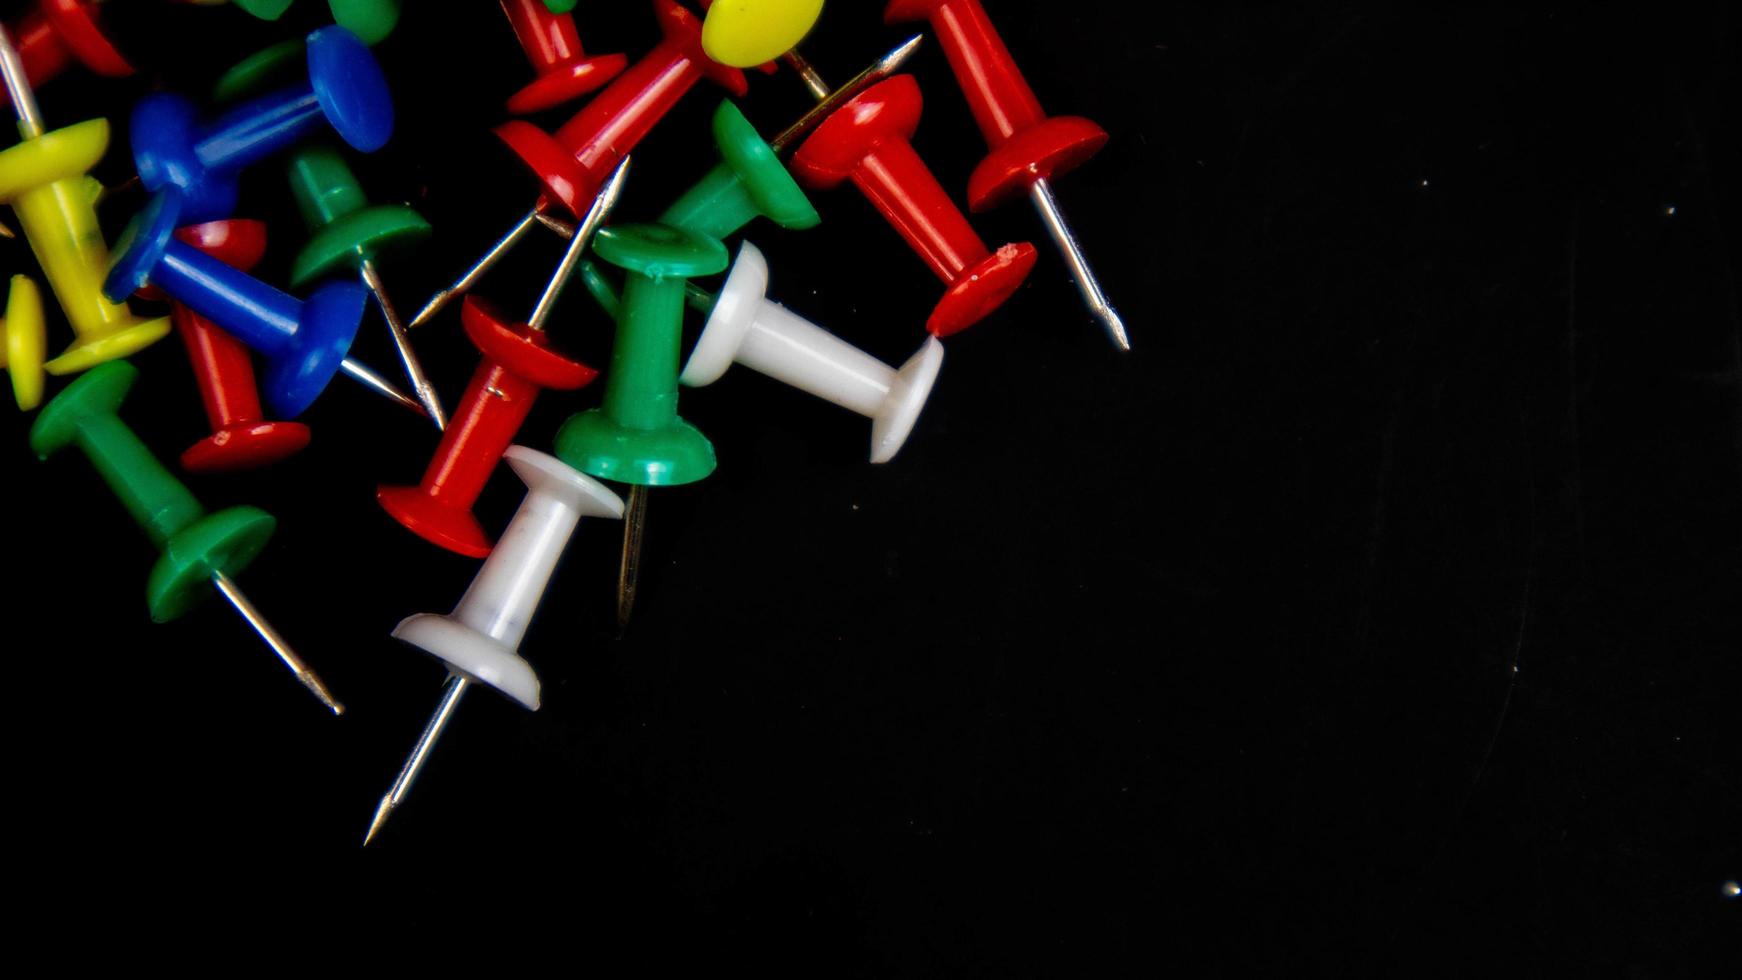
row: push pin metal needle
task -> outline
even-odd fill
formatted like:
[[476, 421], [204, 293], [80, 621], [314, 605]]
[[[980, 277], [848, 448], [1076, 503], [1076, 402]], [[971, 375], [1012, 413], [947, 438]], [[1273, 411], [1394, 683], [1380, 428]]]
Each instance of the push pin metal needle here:
[[970, 177], [969, 206], [976, 212], [992, 208], [1025, 190], [1068, 264], [1088, 307], [1121, 351], [1131, 349], [1124, 322], [1109, 303], [1059, 207], [1049, 182], [1092, 158], [1109, 141], [1106, 131], [1086, 118], [1071, 116], [1047, 117], [979, 0], [890, 0], [883, 15], [887, 23], [929, 19], [991, 152]]
[[67, 387], [44, 407], [29, 434], [31, 448], [43, 459], [73, 444], [81, 449], [131, 515], [161, 552], [147, 580], [147, 603], [153, 621], [166, 622], [185, 614], [206, 597], [208, 583], [223, 594], [307, 689], [338, 715], [344, 710], [319, 679], [235, 585], [232, 576], [246, 569], [269, 541], [277, 522], [260, 509], [241, 505], [210, 514], [158, 460], [117, 413], [139, 371], [125, 360], [100, 365]]
[[493, 687], [530, 710], [539, 709], [541, 684], [532, 668], [517, 651], [544, 595], [557, 563], [583, 517], [621, 518], [623, 502], [603, 486], [552, 457], [521, 446], [513, 446], [503, 456], [529, 488], [521, 506], [455, 609], [448, 615], [419, 614], [402, 621], [392, 634], [445, 662], [450, 673], [437, 708], [387, 793], [381, 798], [363, 842], [366, 847], [404, 801], [467, 690], [477, 681]]

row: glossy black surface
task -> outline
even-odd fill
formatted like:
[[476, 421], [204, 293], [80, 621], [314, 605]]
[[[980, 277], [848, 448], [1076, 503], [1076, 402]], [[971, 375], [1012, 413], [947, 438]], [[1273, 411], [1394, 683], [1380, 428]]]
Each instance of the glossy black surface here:
[[[39, 518], [7, 529], [7, 610], [43, 624], [38, 640], [9, 631], [11, 891], [28, 898], [24, 936], [74, 929], [134, 955], [188, 953], [225, 934], [337, 956], [342, 938], [371, 937], [405, 955], [551, 956], [569, 973], [658, 975], [678, 969], [820, 976], [1469, 975], [1722, 976], [1736, 963], [1742, 904], [1721, 894], [1742, 872], [1737, 716], [1742, 635], [1742, 348], [1738, 333], [1736, 19], [1718, 10], [1182, 4], [1022, 4], [988, 3], [1047, 108], [1096, 118], [1114, 142], [1057, 189], [1132, 332], [1136, 353], [1119, 357], [1086, 316], [1033, 215], [1019, 206], [975, 219], [987, 241], [1034, 239], [1043, 263], [1004, 312], [954, 339], [930, 409], [893, 465], [864, 465], [864, 420], [745, 371], [683, 396], [683, 413], [713, 439], [722, 465], [707, 482], [654, 494], [640, 601], [628, 636], [612, 639], [618, 528], [586, 524], [523, 648], [544, 679], [545, 708], [532, 715], [483, 692], [467, 700], [427, 774], [368, 854], [357, 848], [372, 811], [437, 698], [441, 669], [387, 635], [402, 616], [451, 608], [477, 566], [410, 536], [374, 505], [373, 486], [415, 478], [436, 442], [427, 425], [352, 385], [335, 385], [307, 415], [314, 444], [274, 471], [189, 481], [209, 507], [254, 502], [278, 515], [283, 532], [240, 583], [352, 710], [328, 718], [224, 607], [152, 627], [141, 599], [151, 549], [81, 463], [30, 459], [17, 413], [0, 410], [0, 476], [10, 512]], [[527, 68], [496, 5], [422, 3], [378, 51], [400, 103], [395, 140], [377, 157], [351, 157], [374, 200], [409, 200], [437, 229], [420, 255], [381, 268], [408, 313], [513, 221], [536, 190], [487, 132]], [[755, 225], [777, 299], [889, 361], [910, 354], [937, 286], [863, 201], [843, 191], [815, 198], [824, 225], [804, 234]], [[189, 85], [278, 36], [233, 9], [108, 4], [141, 63]], [[705, 86], [639, 149], [619, 218], [648, 221], [713, 163], [706, 123], [721, 94]], [[206, 431], [185, 357], [172, 339], [145, 353], [128, 418], [167, 459]], [[959, 201], [984, 147], [934, 45], [916, 63], [928, 104], [915, 143]], [[833, 2], [807, 53], [826, 78], [844, 79], [910, 33], [878, 26], [873, 4]], [[273, 221], [264, 279], [280, 283], [303, 236], [280, 172], [268, 164], [244, 179], [244, 215]], [[39, 91], [50, 127], [124, 108], [146, 85], [65, 78]], [[640, 52], [656, 37], [651, 17], [631, 3], [581, 5], [588, 50]], [[560, 243], [541, 237], [480, 289], [507, 310], [531, 310]], [[452, 312], [415, 336], [441, 391], [456, 400], [476, 359]], [[550, 324], [558, 347], [605, 365], [612, 331], [576, 285]], [[753, 77], [746, 115], [769, 135], [804, 111], [803, 89], [785, 73]], [[545, 450], [561, 419], [598, 401], [597, 386], [539, 402], [522, 440]], [[505, 469], [479, 504], [486, 526], [500, 527], [520, 498]], [[385, 330], [371, 318], [357, 353], [385, 373], [395, 368]], [[24, 245], [0, 242], [6, 272], [31, 267]], [[116, 231], [138, 196], [103, 205]], [[103, 176], [126, 176], [121, 132]], [[286, 21], [311, 25], [324, 4], [305, 2]]]

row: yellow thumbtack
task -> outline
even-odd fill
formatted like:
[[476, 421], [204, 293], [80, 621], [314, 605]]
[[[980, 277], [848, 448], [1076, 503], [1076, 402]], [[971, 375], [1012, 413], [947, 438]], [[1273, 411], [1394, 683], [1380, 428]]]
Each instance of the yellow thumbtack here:
[[0, 367], [9, 371], [16, 400], [20, 409], [28, 412], [40, 404], [44, 386], [44, 361], [46, 350], [46, 330], [41, 295], [34, 281], [26, 275], [16, 275], [12, 277], [4, 320], [0, 324], [5, 343], [0, 346]]
[[821, 14], [823, 0], [714, 0], [707, 12], [702, 33], [703, 50], [713, 60], [732, 67], [745, 68], [757, 66], [777, 58], [797, 45], [811, 29]]

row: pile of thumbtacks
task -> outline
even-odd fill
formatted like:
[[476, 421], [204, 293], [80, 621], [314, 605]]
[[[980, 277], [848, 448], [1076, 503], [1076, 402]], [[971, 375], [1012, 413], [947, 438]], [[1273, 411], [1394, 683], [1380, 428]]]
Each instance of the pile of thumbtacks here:
[[[432, 544], [485, 561], [451, 613], [411, 615], [392, 634], [442, 660], [450, 671], [438, 708], [373, 817], [365, 844], [402, 802], [467, 688], [482, 683], [535, 710], [541, 685], [518, 649], [563, 550], [583, 517], [625, 519], [617, 614], [626, 623], [633, 600], [647, 488], [698, 482], [716, 467], [710, 441], [677, 414], [677, 387], [713, 384], [736, 362], [872, 419], [872, 463], [894, 458], [914, 426], [942, 366], [944, 338], [995, 312], [1032, 272], [1038, 253], [1028, 242], [988, 248], [910, 143], [920, 115], [920, 89], [900, 68], [923, 43], [918, 35], [839, 88], [830, 88], [794, 48], [822, 16], [822, 0], [718, 0], [695, 11], [673, 0], [645, 0], [663, 39], [639, 59], [583, 52], [568, 0], [500, 0], [533, 75], [505, 104], [509, 117], [580, 103], [577, 112], [554, 134], [513, 118], [494, 132], [536, 177], [542, 196], [481, 258], [405, 322], [388, 299], [373, 257], [392, 242], [429, 235], [430, 227], [408, 206], [370, 204], [335, 143], [369, 154], [389, 142], [394, 116], [388, 84], [369, 49], [397, 26], [401, 0], [329, 0], [335, 24], [258, 52], [222, 75], [209, 107], [180, 94], [155, 91], [130, 108], [131, 155], [147, 202], [110, 249], [94, 214], [103, 190], [88, 173], [109, 149], [106, 119], [48, 129], [33, 90], [67, 69], [119, 76], [134, 71], [104, 31], [101, 7], [86, 0], [46, 0], [0, 33], [0, 65], [23, 139], [0, 153], [0, 194], [29, 244], [74, 336], [65, 352], [48, 359], [43, 294], [31, 275], [11, 277], [0, 354], [21, 410], [37, 410], [30, 445], [43, 458], [76, 445], [161, 552], [147, 579], [148, 612], [158, 622], [183, 615], [217, 588], [306, 686], [337, 714], [343, 707], [234, 584], [275, 531], [274, 517], [245, 505], [209, 513], [118, 415], [137, 373], [125, 358], [177, 331], [186, 347], [213, 432], [179, 456], [192, 474], [266, 466], [305, 447], [310, 433], [294, 420], [342, 372], [434, 422], [441, 439], [419, 484], [379, 488], [378, 503], [397, 521]], [[806, 192], [856, 186], [944, 285], [920, 349], [900, 368], [880, 362], [767, 297], [769, 267], [753, 244], [741, 242], [734, 261], [723, 243], [760, 218], [791, 230], [820, 223]], [[967, 182], [972, 211], [1029, 196], [1095, 316], [1122, 349], [1129, 341], [1061, 217], [1048, 181], [1092, 157], [1108, 135], [1088, 119], [1045, 114], [978, 0], [889, 0], [885, 21], [928, 23], [991, 149]], [[746, 69], [778, 62], [794, 71], [818, 105], [769, 141], [726, 99], [711, 118], [720, 162], [665, 210], [656, 224], [607, 225], [639, 140], [703, 79], [744, 97]], [[568, 417], [548, 454], [513, 442], [540, 392], [584, 389], [600, 372], [554, 349], [545, 324], [563, 287], [575, 277], [617, 324], [601, 405]], [[284, 290], [248, 273], [267, 247], [263, 224], [237, 217], [239, 176], [250, 165], [282, 156], [308, 232]], [[525, 236], [543, 227], [570, 241], [529, 320], [517, 321], [467, 292]], [[420, 367], [408, 334], [458, 302], [458, 323], [481, 353], [475, 374], [450, 413]], [[348, 355], [372, 296], [399, 354], [410, 393]], [[496, 540], [471, 511], [500, 459], [527, 485], [525, 500]], [[679, 363], [686, 308], [706, 319], [687, 362]], [[292, 0], [232, 0], [250, 15], [273, 21]], [[44, 404], [45, 376], [78, 376]], [[629, 485], [627, 504], [600, 480]], [[724, 273], [715, 292], [697, 282]]]

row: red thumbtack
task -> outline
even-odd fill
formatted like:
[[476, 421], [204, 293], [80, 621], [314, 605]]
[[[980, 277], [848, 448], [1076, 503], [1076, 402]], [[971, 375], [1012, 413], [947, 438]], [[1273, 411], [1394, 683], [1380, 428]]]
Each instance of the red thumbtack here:
[[[266, 465], [302, 450], [311, 440], [307, 426], [291, 421], [265, 421], [248, 348], [204, 317], [178, 302], [172, 306], [172, 319], [188, 351], [213, 434], [184, 451], [180, 460], [186, 469], [197, 472], [236, 470]], [[259, 262], [266, 248], [266, 228], [262, 222], [236, 219], [185, 227], [176, 232], [181, 241], [229, 265], [247, 271]]]
[[583, 50], [572, 14], [551, 12], [542, 0], [499, 0], [537, 77], [508, 99], [507, 108], [512, 114], [523, 115], [554, 107], [597, 89], [621, 72], [628, 61], [623, 54], [611, 54], [589, 58]]
[[919, 87], [911, 75], [897, 75], [865, 91], [825, 120], [793, 156], [791, 167], [798, 180], [815, 189], [828, 189], [850, 179], [949, 288], [928, 319], [927, 329], [936, 336], [949, 336], [979, 321], [999, 307], [1025, 280], [1038, 256], [1030, 243], [1008, 244], [994, 252], [986, 246], [909, 143], [918, 123], [923, 103]]
[[664, 38], [653, 50], [626, 70], [552, 136], [521, 120], [511, 121], [495, 129], [496, 134], [538, 176], [548, 195], [577, 217], [586, 214], [606, 177], [701, 78], [707, 77], [739, 97], [747, 93], [749, 85], [741, 71], [710, 61], [701, 48], [701, 23], [695, 15], [672, 0], [655, 0], [654, 7]]
[[[59, 75], [75, 59], [95, 74], [111, 77], [123, 77], [133, 74], [134, 70], [103, 32], [96, 19], [95, 5], [87, 0], [42, 0], [34, 11], [6, 29], [12, 37], [29, 81], [36, 87]], [[5, 93], [0, 92], [0, 98], [10, 99]]]
[[925, 19], [930, 22], [991, 151], [971, 175], [968, 194], [970, 207], [975, 213], [1000, 205], [1022, 192], [1030, 196], [1072, 270], [1087, 304], [1122, 350], [1130, 347], [1123, 323], [1108, 302], [1061, 213], [1050, 187], [1051, 179], [1066, 174], [1094, 156], [1109, 140], [1105, 130], [1085, 117], [1047, 116], [979, 0], [890, 0], [883, 14], [887, 23]]
[[616, 202], [628, 170], [625, 161], [591, 206], [527, 324], [515, 324], [475, 297], [466, 297], [462, 307], [462, 325], [483, 356], [449, 423], [434, 456], [418, 486], [381, 486], [376, 498], [395, 520], [430, 542], [463, 555], [485, 557], [494, 546], [471, 509], [543, 389], [574, 390], [589, 384], [599, 372], [550, 348], [544, 324], [592, 236]]
[[574, 390], [592, 382], [598, 371], [551, 349], [543, 331], [528, 324], [514, 324], [476, 297], [467, 297], [462, 306], [462, 322], [466, 333], [483, 356], [418, 487], [384, 486], [378, 489], [378, 501], [397, 521], [430, 542], [464, 555], [484, 558], [494, 545], [472, 512], [472, 507], [543, 389]]

